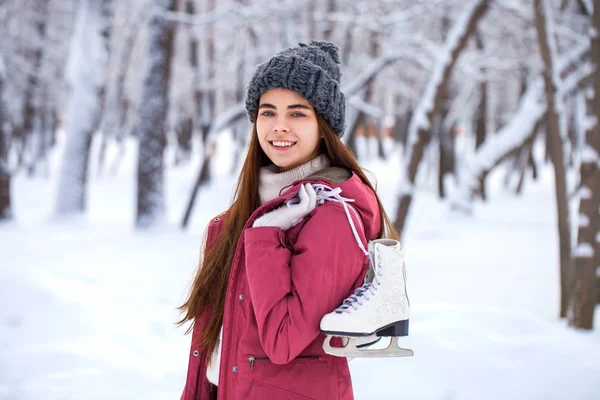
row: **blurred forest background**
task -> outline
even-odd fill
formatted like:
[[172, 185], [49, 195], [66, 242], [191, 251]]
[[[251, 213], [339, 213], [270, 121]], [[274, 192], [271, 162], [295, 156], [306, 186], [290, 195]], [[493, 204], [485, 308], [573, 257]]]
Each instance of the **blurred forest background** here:
[[[177, 224], [185, 231], [203, 192], [217, 177], [212, 159], [219, 153], [224, 131], [232, 138], [230, 180], [234, 181], [251, 131], [244, 107], [245, 88], [256, 66], [283, 48], [314, 39], [334, 41], [342, 50], [342, 87], [347, 99], [347, 131], [343, 140], [362, 162], [375, 158], [386, 165], [385, 173], [391, 176], [395, 198], [389, 211], [404, 239], [411, 222], [410, 211], [419, 200], [415, 189], [427, 187], [456, 213], [471, 215], [477, 202], [490, 202], [487, 179], [495, 170], [502, 169], [504, 190], [518, 198], [526, 187], [535, 183], [542, 168], [552, 170], [555, 245], [560, 287], [560, 306], [556, 313], [573, 328], [592, 329], [595, 308], [600, 299], [600, 129], [600, 4], [594, 0], [297, 0], [268, 1], [253, 0], [0, 0], [0, 219], [5, 225], [19, 223], [13, 180], [18, 178], [56, 181], [51, 217], [56, 218], [86, 215], [90, 181], [117, 175], [132, 139], [137, 145], [136, 177], [129, 182], [134, 192], [135, 230], [143, 232], [164, 224], [167, 208], [165, 183], [167, 171], [187, 166], [192, 158], [199, 157]], [[61, 145], [60, 168], [53, 174], [48, 158]], [[537, 145], [544, 149], [542, 159], [532, 156]], [[115, 156], [107, 157], [108, 148], [119, 149]]]

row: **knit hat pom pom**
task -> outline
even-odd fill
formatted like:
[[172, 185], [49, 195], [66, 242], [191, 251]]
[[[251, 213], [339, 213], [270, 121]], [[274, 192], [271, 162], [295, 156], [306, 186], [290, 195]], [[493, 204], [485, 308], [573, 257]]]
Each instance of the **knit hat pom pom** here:
[[339, 49], [335, 44], [327, 41], [311, 40], [310, 45], [318, 47], [325, 52], [328, 53], [336, 64], [341, 64], [341, 61]]

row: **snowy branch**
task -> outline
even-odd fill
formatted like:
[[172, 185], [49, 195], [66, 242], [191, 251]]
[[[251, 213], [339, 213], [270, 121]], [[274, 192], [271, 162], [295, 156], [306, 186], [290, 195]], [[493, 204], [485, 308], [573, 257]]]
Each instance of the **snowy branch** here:
[[346, 97], [351, 97], [359, 91], [372, 79], [388, 65], [402, 56], [405, 52], [396, 52], [384, 56], [376, 60], [352, 81], [344, 87], [342, 89]]
[[348, 100], [348, 104], [363, 112], [367, 115], [376, 118], [384, 118], [385, 112], [380, 108], [365, 102], [358, 96], [353, 96]]
[[245, 103], [238, 103], [229, 108], [220, 114], [219, 115], [214, 122], [207, 136], [207, 143], [210, 144], [214, 143], [219, 133], [240, 118], [244, 117], [246, 112], [245, 107]]
[[465, 35], [474, 14], [480, 5], [481, 1], [471, 1], [466, 11], [461, 14], [459, 18], [454, 24], [448, 35], [445, 45], [438, 58], [435, 68], [416, 109], [408, 130], [408, 151], [406, 159], [410, 161], [410, 157], [411, 150], [417, 141], [419, 131], [428, 129], [430, 125], [430, 115], [435, 105], [435, 100], [439, 87], [443, 82], [444, 76], [455, 60], [452, 54], [456, 52], [460, 41]]
[[505, 155], [518, 148], [530, 137], [538, 120], [543, 116], [546, 108], [544, 103], [540, 100], [543, 96], [542, 81], [538, 78], [527, 90], [522, 99], [520, 106], [507, 125], [494, 135], [490, 136], [479, 148], [474, 157], [460, 173], [459, 186], [451, 203], [453, 209], [470, 210], [471, 199], [479, 184], [479, 178], [484, 172], [488, 171], [504, 159]]
[[563, 97], [571, 93], [577, 89], [586, 78], [591, 77], [595, 70], [592, 64], [588, 62], [582, 65], [571, 74], [565, 78], [560, 87], [558, 94]]
[[504, 0], [495, 2], [497, 7], [512, 12], [517, 15], [527, 20], [531, 20], [533, 18], [533, 14], [530, 7], [528, 7], [520, 1]]
[[594, 5], [592, 1], [593, 0], [579, 0], [585, 9], [586, 14], [591, 16], [593, 14], [594, 10]]

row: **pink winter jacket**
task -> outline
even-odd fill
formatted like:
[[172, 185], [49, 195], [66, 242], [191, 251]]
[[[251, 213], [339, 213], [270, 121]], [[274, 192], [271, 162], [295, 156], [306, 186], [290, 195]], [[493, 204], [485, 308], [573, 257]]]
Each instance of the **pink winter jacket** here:
[[[357, 287], [361, 285], [368, 268], [368, 258], [359, 247], [348, 220], [350, 214], [364, 248], [368, 241], [377, 238], [380, 228], [380, 213], [374, 192], [354, 173], [337, 167], [328, 167], [283, 189], [280, 196], [259, 207], [247, 222], [241, 236], [233, 261], [225, 303], [218, 395], [218, 400], [345, 400], [354, 399], [347, 359], [328, 355], [322, 349], [324, 338], [319, 327], [321, 318], [336, 308]], [[328, 201], [318, 206], [299, 224], [285, 232], [275, 227], [251, 227], [255, 219], [294, 197], [298, 192], [301, 183], [318, 183], [342, 189], [340, 196], [355, 200], [350, 204], [359, 213], [360, 221], [352, 209], [347, 215], [341, 203]], [[186, 382], [181, 400], [209, 400], [205, 355], [198, 345], [200, 336], [210, 316], [207, 310], [195, 321]], [[226, 218], [226, 214], [211, 220], [208, 230], [207, 247], [211, 246]]]

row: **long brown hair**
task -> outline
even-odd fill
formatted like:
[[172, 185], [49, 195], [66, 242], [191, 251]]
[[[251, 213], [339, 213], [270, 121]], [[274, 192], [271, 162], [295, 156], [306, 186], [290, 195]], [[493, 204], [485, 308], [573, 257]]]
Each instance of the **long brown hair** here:
[[[244, 226], [252, 214], [259, 207], [258, 181], [260, 168], [271, 163], [259, 144], [255, 121], [253, 128], [248, 150], [237, 184], [233, 202], [227, 212], [223, 227], [211, 246], [204, 250], [204, 256], [199, 266], [187, 301], [178, 308], [185, 316], [176, 324], [181, 325], [200, 316], [201, 312], [210, 308], [213, 312], [203, 333], [199, 345], [204, 351], [209, 362], [218, 339], [223, 320], [225, 300], [230, 272], [235, 251]], [[321, 143], [321, 153], [327, 154], [332, 166], [344, 167], [353, 171], [371, 188], [376, 195], [381, 217], [381, 229], [378, 238], [384, 237], [398, 239], [399, 235], [393, 224], [387, 215], [379, 198], [354, 156], [339, 139], [330, 126], [321, 115], [317, 113], [317, 121], [322, 138]], [[186, 333], [194, 329], [192, 324]]]

